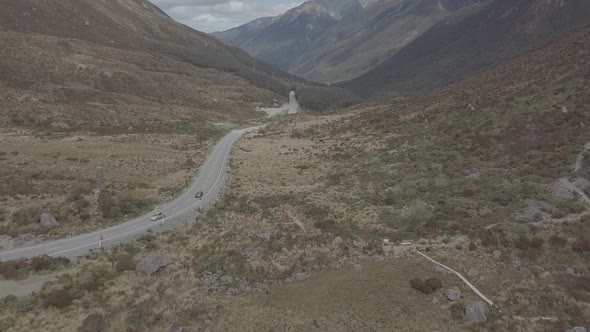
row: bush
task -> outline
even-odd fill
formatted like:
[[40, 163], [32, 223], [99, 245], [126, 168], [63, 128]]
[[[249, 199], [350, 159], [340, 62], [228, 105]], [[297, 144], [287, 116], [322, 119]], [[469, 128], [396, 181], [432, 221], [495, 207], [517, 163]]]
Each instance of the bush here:
[[46, 255], [41, 256], [33, 257], [30, 262], [30, 267], [35, 271], [50, 270], [54, 270], [58, 267], [68, 265], [70, 262], [70, 260], [64, 257], [60, 257], [54, 258], [50, 256]]
[[83, 321], [80, 327], [78, 328], [78, 332], [95, 332], [106, 331], [107, 325], [104, 318], [101, 314], [97, 313], [92, 313], [87, 316]]
[[434, 214], [431, 208], [428, 204], [421, 200], [417, 199], [401, 214], [404, 220], [413, 224], [419, 224], [427, 222], [433, 218]]
[[581, 253], [584, 252], [590, 251], [590, 239], [586, 238], [579, 238], [573, 243], [572, 248], [574, 251], [581, 252]]
[[13, 295], [9, 295], [1, 299], [0, 300], [0, 311], [7, 309], [7, 308], [16, 306], [19, 300], [19, 298]]
[[453, 303], [450, 308], [451, 316], [454, 320], [461, 321], [464, 319], [465, 313], [465, 308], [463, 304], [459, 303]]
[[19, 314], [25, 314], [33, 310], [35, 306], [35, 303], [33, 298], [22, 298], [17, 302], [16, 307], [16, 312]]
[[125, 254], [118, 257], [115, 263], [115, 270], [119, 272], [134, 270], [136, 266], [135, 260], [133, 256], [129, 254]]
[[17, 279], [19, 276], [21, 271], [27, 270], [29, 267], [29, 262], [25, 259], [16, 259], [18, 260], [13, 260], [5, 262], [0, 262], [0, 276], [6, 279]]
[[22, 208], [15, 211], [12, 215], [12, 222], [20, 226], [24, 226], [35, 223], [39, 222], [42, 211], [39, 207], [32, 207], [30, 208]]
[[44, 305], [59, 308], [64, 308], [69, 306], [72, 302], [72, 298], [68, 291], [60, 288], [56, 288], [49, 291], [46, 295], [44, 301]]
[[517, 239], [515, 243], [515, 247], [521, 250], [526, 250], [530, 248], [537, 249], [541, 248], [545, 242], [543, 238], [538, 237], [534, 237], [530, 239], [524, 235], [520, 235], [518, 239]]
[[410, 280], [410, 284], [412, 288], [417, 290], [423, 293], [424, 294], [431, 294], [440, 289], [443, 287], [442, 281], [440, 279], [436, 278], [432, 278], [424, 280], [417, 278], [415, 278]]
[[556, 234], [553, 234], [549, 239], [549, 243], [557, 247], [562, 247], [566, 245], [567, 244], [567, 240], [563, 238]]

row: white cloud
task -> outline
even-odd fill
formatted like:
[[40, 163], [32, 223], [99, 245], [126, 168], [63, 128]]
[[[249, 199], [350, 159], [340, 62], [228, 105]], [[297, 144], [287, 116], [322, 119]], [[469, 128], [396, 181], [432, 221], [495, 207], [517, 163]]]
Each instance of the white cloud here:
[[158, 6], [174, 19], [182, 23], [204, 32], [210, 32], [224, 30], [246, 23], [260, 17], [280, 15], [289, 9], [301, 4], [304, 0], [152, 0], [153, 3]]

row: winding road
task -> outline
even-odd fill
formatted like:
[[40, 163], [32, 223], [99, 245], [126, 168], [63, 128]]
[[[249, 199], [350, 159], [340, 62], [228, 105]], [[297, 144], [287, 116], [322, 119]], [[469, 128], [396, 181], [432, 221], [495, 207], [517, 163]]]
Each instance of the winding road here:
[[[199, 209], [206, 210], [215, 204], [220, 198], [228, 176], [227, 167], [233, 146], [243, 134], [260, 129], [260, 126], [232, 131], [219, 141], [201, 168], [192, 184], [184, 193], [174, 200], [159, 207], [151, 213], [116, 226], [80, 235], [62, 239], [0, 252], [0, 260], [5, 261], [20, 258], [29, 258], [42, 255], [47, 255], [57, 257], [66, 257], [71, 259], [83, 256], [93, 250], [104, 248], [109, 248], [117, 244], [129, 241], [141, 235], [150, 232], [160, 232], [178, 227], [188, 223], [194, 222], [199, 215]], [[149, 220], [155, 212], [163, 212], [167, 217], [157, 221]], [[196, 200], [195, 193], [199, 191], [204, 192], [204, 197]]]

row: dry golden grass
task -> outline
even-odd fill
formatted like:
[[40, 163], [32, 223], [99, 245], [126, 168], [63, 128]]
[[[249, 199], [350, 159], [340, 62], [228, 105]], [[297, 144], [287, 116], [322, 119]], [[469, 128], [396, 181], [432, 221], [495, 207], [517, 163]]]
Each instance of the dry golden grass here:
[[50, 233], [56, 236], [84, 232], [103, 224], [124, 221], [123, 217], [118, 220], [102, 220], [97, 214], [96, 167], [104, 167], [110, 189], [124, 193], [136, 200], [157, 204], [170, 199], [187, 185], [215, 142], [217, 136], [205, 141], [194, 135], [178, 134], [133, 134], [110, 136], [99, 136], [87, 133], [75, 133], [56, 138], [38, 137], [28, 130], [2, 128], [0, 132], [0, 151], [7, 152], [2, 157], [0, 175], [1, 181], [5, 184], [0, 199], [3, 203], [5, 220], [1, 224], [6, 234], [41, 233], [40, 227], [34, 222], [15, 225], [13, 212], [20, 210], [36, 209], [56, 215], [61, 226]]

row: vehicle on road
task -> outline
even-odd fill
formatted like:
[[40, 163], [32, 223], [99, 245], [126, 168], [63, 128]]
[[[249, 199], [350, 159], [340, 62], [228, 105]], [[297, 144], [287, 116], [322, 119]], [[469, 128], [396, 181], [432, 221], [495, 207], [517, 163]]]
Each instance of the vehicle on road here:
[[195, 198], [200, 199], [204, 197], [204, 195], [203, 191], [199, 191], [195, 194]]
[[401, 242], [401, 245], [407, 246], [408, 245], [413, 245], [413, 242], [408, 240], [405, 240]]
[[164, 213], [160, 212], [161, 213], [157, 213], [153, 215], [150, 219], [151, 221], [155, 221], [160, 220], [166, 217], [166, 215]]

